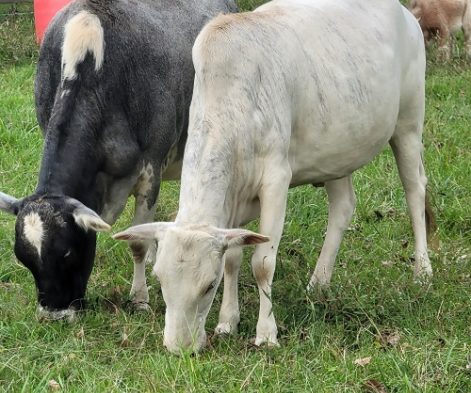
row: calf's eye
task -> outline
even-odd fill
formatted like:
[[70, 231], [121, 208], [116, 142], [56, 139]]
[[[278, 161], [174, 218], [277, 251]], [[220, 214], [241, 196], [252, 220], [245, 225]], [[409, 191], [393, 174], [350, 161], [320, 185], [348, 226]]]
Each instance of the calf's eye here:
[[208, 287], [206, 291], [205, 290], [205, 295], [209, 294], [213, 288], [215, 288], [216, 285], [216, 281], [213, 281]]

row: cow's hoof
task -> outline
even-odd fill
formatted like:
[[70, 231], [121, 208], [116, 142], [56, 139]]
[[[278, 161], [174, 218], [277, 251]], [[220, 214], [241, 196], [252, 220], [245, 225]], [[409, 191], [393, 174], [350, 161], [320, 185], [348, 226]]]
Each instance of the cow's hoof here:
[[269, 348], [275, 348], [281, 346], [278, 342], [276, 330], [275, 332], [257, 333], [257, 337], [255, 337], [253, 344], [259, 347], [263, 345]]
[[254, 341], [253, 344], [258, 347], [264, 346], [268, 348], [275, 348], [280, 347], [280, 345], [277, 339], [275, 334], [275, 336], [271, 335], [266, 335], [262, 336], [257, 336]]
[[311, 280], [307, 286], [306, 291], [308, 298], [324, 298], [328, 296], [330, 288], [330, 283], [326, 282], [322, 282], [322, 283], [316, 280], [316, 281]]
[[150, 313], [153, 311], [147, 302], [132, 302], [132, 310], [136, 312]]
[[428, 258], [429, 257], [416, 257], [414, 269], [414, 280], [416, 283], [425, 284], [429, 283], [431, 279], [433, 274], [432, 267]]
[[317, 276], [313, 274], [308, 285], [307, 285], [306, 289], [308, 293], [325, 290], [325, 289], [329, 288], [330, 284], [330, 280], [324, 277], [320, 278]]
[[228, 335], [235, 334], [237, 333], [237, 329], [236, 325], [235, 328], [231, 323], [227, 322], [223, 322], [225, 323], [219, 323], [215, 329], [214, 333], [216, 334], [214, 335]]
[[418, 284], [423, 285], [429, 284], [432, 278], [433, 274], [431, 269], [422, 269], [414, 271], [414, 282]]

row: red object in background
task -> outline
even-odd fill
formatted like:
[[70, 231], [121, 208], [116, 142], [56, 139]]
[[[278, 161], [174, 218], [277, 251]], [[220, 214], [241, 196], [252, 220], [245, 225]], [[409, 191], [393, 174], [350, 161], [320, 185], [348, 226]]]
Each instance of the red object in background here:
[[34, 0], [34, 9], [35, 25], [37, 41], [39, 43], [41, 43], [43, 36], [48, 25], [56, 13], [66, 5], [72, 1], [70, 0]]

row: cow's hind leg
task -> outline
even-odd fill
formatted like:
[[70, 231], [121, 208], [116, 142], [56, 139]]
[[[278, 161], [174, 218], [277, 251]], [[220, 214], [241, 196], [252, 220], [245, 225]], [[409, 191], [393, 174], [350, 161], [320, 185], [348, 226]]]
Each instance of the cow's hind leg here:
[[425, 206], [426, 188], [427, 181], [422, 160], [422, 153], [423, 147], [421, 137], [421, 132], [418, 133], [416, 124], [399, 123], [397, 127], [394, 135], [390, 142], [392, 148], [395, 156], [401, 180], [405, 191], [406, 199], [412, 223], [415, 239], [415, 257], [414, 276], [418, 279], [425, 278], [432, 275], [432, 269], [428, 255], [427, 247]]
[[219, 321], [215, 331], [216, 334], [229, 334], [236, 333], [240, 318], [238, 296], [238, 278], [242, 257], [242, 248], [235, 248], [233, 249], [229, 249], [226, 253], [225, 259], [224, 282], [223, 300], [219, 315]]
[[328, 197], [329, 207], [328, 225], [325, 240], [314, 272], [311, 278], [308, 287], [308, 291], [318, 285], [319, 287], [327, 286], [330, 282], [335, 261], [344, 233], [350, 223], [355, 208], [356, 200], [352, 184], [352, 175], [346, 177], [324, 183]]

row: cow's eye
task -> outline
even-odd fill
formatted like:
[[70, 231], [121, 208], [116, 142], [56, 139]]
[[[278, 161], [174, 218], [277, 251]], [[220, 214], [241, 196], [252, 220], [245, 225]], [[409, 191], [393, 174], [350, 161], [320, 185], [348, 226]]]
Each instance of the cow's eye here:
[[216, 285], [216, 281], [213, 281], [208, 287], [205, 292], [205, 295], [209, 294], [211, 291]]

